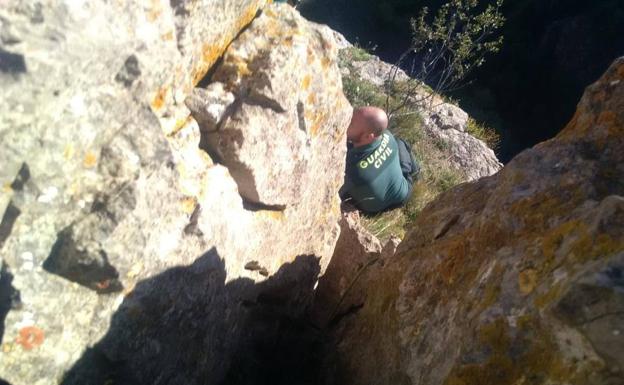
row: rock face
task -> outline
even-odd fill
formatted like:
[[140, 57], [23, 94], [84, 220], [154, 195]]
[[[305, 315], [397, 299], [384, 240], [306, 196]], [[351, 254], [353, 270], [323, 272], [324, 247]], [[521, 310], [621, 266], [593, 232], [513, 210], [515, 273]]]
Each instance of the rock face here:
[[497, 175], [459, 186], [445, 193], [425, 209], [392, 258], [373, 276], [361, 276], [361, 309], [342, 319], [333, 331], [339, 365], [331, 365], [336, 384], [423, 384], [428, 385], [493, 384], [620, 384], [624, 382], [624, 203], [624, 62], [623, 58], [615, 62], [604, 76], [587, 90], [572, 121], [557, 137], [520, 154]]
[[0, 252], [2, 263], [0, 316], [3, 323], [0, 377], [14, 385], [27, 384], [152, 383], [218, 383], [237, 374], [229, 369], [232, 359], [250, 375], [263, 372], [248, 353], [281, 335], [280, 317], [298, 317], [309, 301], [318, 274], [326, 268], [338, 236], [339, 202], [337, 194], [344, 168], [344, 135], [352, 110], [342, 93], [332, 30], [305, 22], [288, 4], [271, 5], [235, 40], [209, 78], [203, 78], [241, 29], [250, 22], [265, 2], [248, 0], [191, 2], [107, 3], [54, 2], [45, 5], [10, 2], [0, 9], [2, 46], [0, 52], [0, 133], [1, 195]]
[[315, 302], [314, 311], [311, 315], [313, 322], [320, 326], [326, 326], [332, 324], [352, 311], [360, 308], [364, 301], [363, 295], [365, 291], [358, 285], [362, 275], [372, 276], [378, 273], [379, 267], [385, 263], [385, 258], [394, 254], [399, 240], [395, 239], [389, 240], [384, 248], [377, 238], [376, 238], [360, 225], [358, 211], [345, 212], [340, 222], [341, 231], [334, 253], [336, 257], [331, 260], [326, 272], [320, 279], [315, 295]]
[[[465, 181], [470, 181], [494, 174], [500, 170], [502, 165], [493, 151], [485, 143], [466, 132], [469, 118], [468, 114], [458, 107], [445, 101], [435, 94], [428, 103], [429, 107], [419, 111], [423, 121], [426, 134], [448, 148], [448, 160], [453, 167], [463, 175]], [[410, 80], [408, 76], [402, 69], [395, 70], [392, 65], [381, 60], [374, 55], [369, 60], [357, 61], [351, 63], [358, 77], [379, 87], [383, 86], [390, 74], [398, 82]], [[429, 98], [428, 92], [423, 89], [423, 98]]]
[[[322, 179], [338, 180], [344, 171], [338, 167], [339, 163], [327, 164], [327, 158], [335, 159], [342, 154], [344, 125], [351, 118], [344, 113], [347, 109], [342, 92], [339, 72], [327, 70], [332, 63], [327, 57], [319, 54], [328, 50], [336, 51], [333, 35], [329, 29], [319, 27], [287, 14], [289, 7], [267, 9], [267, 17], [259, 18], [244, 35], [256, 37], [238, 40], [232, 44], [213, 76], [208, 90], [198, 90], [187, 103], [200, 124], [201, 131], [205, 134], [207, 152], [214, 154], [223, 165], [227, 166], [237, 183], [241, 195], [250, 202], [270, 206], [284, 207], [314, 199], [312, 186]], [[332, 129], [321, 133], [321, 127]]]

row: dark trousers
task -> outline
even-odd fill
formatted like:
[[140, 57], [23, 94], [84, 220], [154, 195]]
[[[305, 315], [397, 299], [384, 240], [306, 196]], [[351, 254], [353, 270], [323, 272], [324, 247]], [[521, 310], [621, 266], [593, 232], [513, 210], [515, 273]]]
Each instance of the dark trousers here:
[[399, 153], [399, 157], [400, 165], [403, 175], [410, 185], [410, 189], [414, 182], [414, 181], [418, 179], [420, 171], [420, 167], [418, 163], [415, 159], [412, 153], [410, 145], [402, 139], [396, 137]]

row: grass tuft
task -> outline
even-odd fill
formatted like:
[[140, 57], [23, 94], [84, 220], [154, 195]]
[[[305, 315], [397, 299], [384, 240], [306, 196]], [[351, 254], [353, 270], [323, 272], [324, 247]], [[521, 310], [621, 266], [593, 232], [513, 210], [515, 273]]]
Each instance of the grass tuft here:
[[495, 129], [492, 128], [478, 122], [472, 118], [469, 118], [466, 130], [466, 132], [478, 139], [482, 140], [490, 148], [495, 151], [499, 148], [501, 142], [501, 138]]

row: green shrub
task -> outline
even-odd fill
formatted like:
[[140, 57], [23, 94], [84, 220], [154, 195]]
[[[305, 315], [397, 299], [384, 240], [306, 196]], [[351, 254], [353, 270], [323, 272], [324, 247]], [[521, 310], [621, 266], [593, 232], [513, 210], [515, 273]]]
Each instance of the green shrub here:
[[373, 84], [361, 79], [356, 76], [350, 75], [348, 76], [343, 76], [343, 92], [354, 108], [371, 105], [381, 105], [385, 102], [386, 96]]

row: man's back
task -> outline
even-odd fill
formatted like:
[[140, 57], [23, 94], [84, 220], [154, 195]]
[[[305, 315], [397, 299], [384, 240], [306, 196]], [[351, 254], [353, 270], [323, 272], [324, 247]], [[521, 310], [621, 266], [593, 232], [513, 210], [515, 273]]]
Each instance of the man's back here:
[[396, 140], [389, 131], [385, 130], [374, 142], [364, 146], [352, 148], [347, 151], [347, 159], [345, 183], [343, 191], [349, 195], [357, 207], [366, 212], [378, 212], [392, 206], [404, 203], [410, 192], [410, 185], [403, 175], [399, 160], [399, 152]]

